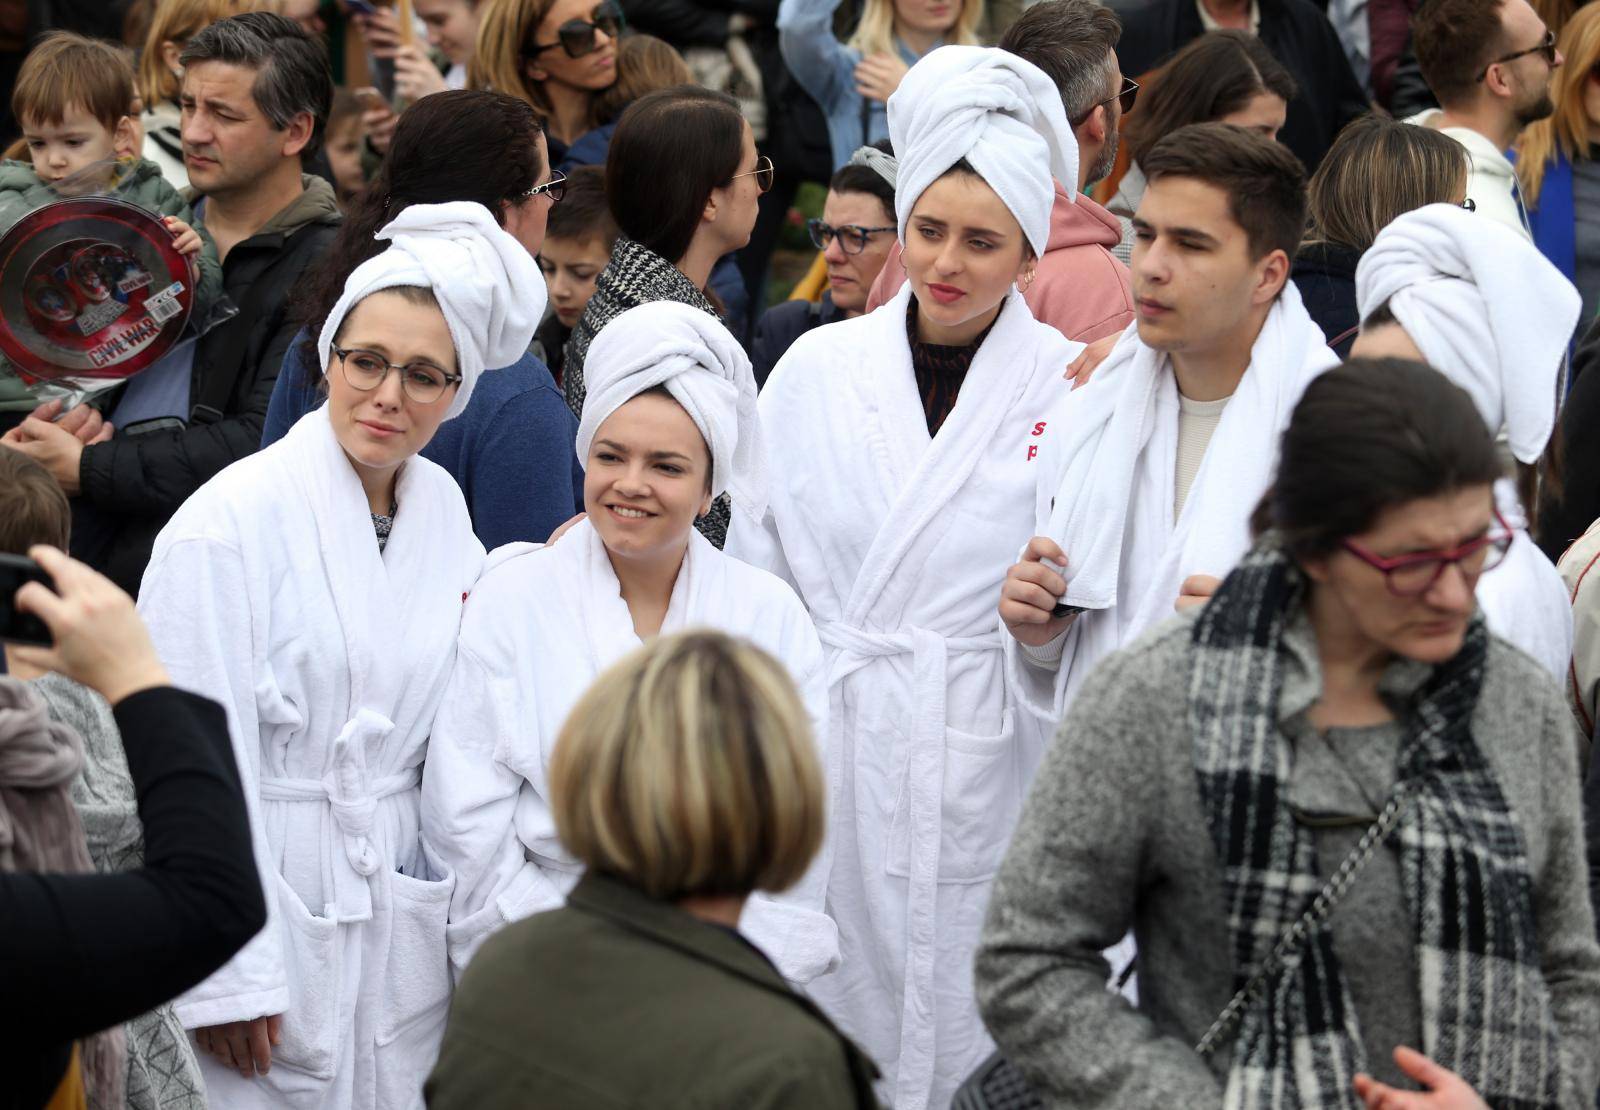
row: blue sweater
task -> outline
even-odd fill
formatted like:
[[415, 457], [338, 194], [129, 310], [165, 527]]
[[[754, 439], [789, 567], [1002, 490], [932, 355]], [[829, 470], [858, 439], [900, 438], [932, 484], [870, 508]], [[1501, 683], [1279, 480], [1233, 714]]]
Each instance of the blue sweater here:
[[[582, 509], [583, 472], [575, 453], [576, 421], [547, 369], [530, 354], [508, 367], [483, 373], [462, 416], [443, 423], [421, 454], [450, 472], [462, 489], [476, 534], [487, 550], [515, 541], [543, 542], [555, 528]], [[263, 429], [262, 447], [277, 441], [301, 417], [323, 403], [316, 371], [303, 354], [303, 331], [291, 342], [273, 391]]]

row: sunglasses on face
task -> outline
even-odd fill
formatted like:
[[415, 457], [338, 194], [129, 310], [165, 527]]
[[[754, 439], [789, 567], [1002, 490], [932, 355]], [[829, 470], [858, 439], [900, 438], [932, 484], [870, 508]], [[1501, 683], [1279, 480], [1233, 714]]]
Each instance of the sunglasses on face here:
[[1076, 120], [1070, 121], [1074, 127], [1081, 125], [1088, 116], [1095, 108], [1108, 104], [1114, 100], [1120, 101], [1120, 112], [1125, 115], [1133, 110], [1140, 87], [1137, 83], [1130, 79], [1124, 78], [1123, 85], [1120, 91], [1115, 95], [1104, 99], [1091, 106], [1089, 110]]
[[533, 187], [526, 191], [522, 196], [529, 198], [541, 195], [547, 196], [552, 205], [558, 203], [563, 199], [565, 187], [568, 180], [566, 175], [556, 171], [548, 182]]
[[1343, 549], [1384, 575], [1389, 592], [1395, 596], [1412, 597], [1427, 593], [1450, 565], [1458, 566], [1465, 575], [1474, 576], [1493, 569], [1503, 561], [1512, 542], [1513, 532], [1496, 510], [1490, 533], [1449, 550], [1420, 552], [1391, 557], [1380, 556], [1349, 540], [1342, 541]]
[[1526, 56], [1538, 53], [1543, 55], [1547, 66], [1555, 67], [1557, 58], [1556, 38], [1554, 32], [1547, 30], [1543, 41], [1538, 45], [1500, 57], [1495, 59], [1478, 74], [1475, 80], [1479, 82], [1484, 81], [1490, 68], [1498, 64], [1504, 64]]
[[570, 58], [579, 58], [590, 54], [599, 48], [599, 35], [602, 31], [610, 40], [617, 40], [625, 24], [622, 10], [610, 0], [605, 0], [592, 11], [590, 21], [574, 19], [561, 24], [556, 30], [557, 42], [533, 45], [523, 56], [531, 59], [546, 51], [560, 47]]
[[770, 157], [763, 156], [758, 159], [756, 169], [740, 174], [734, 175], [730, 182], [746, 176], [755, 176], [759, 192], [763, 194], [770, 190], [774, 182], [775, 172], [775, 167]]
[[894, 225], [871, 227], [852, 225], [831, 226], [819, 218], [807, 220], [807, 229], [811, 241], [818, 250], [826, 250], [837, 236], [844, 253], [849, 255], [860, 254], [866, 249], [873, 234], [898, 230]]

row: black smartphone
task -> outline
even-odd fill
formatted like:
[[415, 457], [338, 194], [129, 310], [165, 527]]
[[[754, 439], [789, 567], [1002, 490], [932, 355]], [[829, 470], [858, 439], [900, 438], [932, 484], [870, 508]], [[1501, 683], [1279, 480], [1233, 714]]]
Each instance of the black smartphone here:
[[1050, 615], [1052, 619], [1060, 619], [1064, 617], [1084, 612], [1086, 607], [1066, 604], [1058, 602], [1053, 608]]
[[15, 595], [22, 586], [31, 581], [38, 581], [54, 593], [53, 579], [33, 559], [0, 552], [0, 640], [27, 645], [50, 647], [53, 641], [48, 629], [38, 617], [30, 613], [18, 612], [15, 607]]

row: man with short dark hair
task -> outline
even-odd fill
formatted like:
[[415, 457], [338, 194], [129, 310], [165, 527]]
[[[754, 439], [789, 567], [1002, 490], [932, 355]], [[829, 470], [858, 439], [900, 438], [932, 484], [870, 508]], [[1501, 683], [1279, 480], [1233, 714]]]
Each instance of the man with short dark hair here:
[[1291, 102], [1279, 138], [1304, 164], [1313, 173], [1338, 132], [1346, 123], [1369, 110], [1369, 103], [1338, 36], [1321, 5], [1311, 0], [1111, 0], [1110, 4], [1122, 18], [1124, 30], [1118, 52], [1125, 71], [1138, 76], [1157, 68], [1185, 45], [1209, 31], [1233, 29], [1256, 35], [1293, 76], [1300, 91]]
[[1564, 61], [1547, 26], [1527, 0], [1429, 0], [1420, 10], [1413, 24], [1414, 46], [1421, 72], [1441, 106], [1409, 118], [1408, 122], [1436, 128], [1464, 145], [1472, 162], [1467, 192], [1480, 215], [1507, 224], [1532, 241], [1512, 162], [1504, 155], [1527, 124], [1550, 116], [1555, 109], [1549, 92], [1554, 69]]
[[[1134, 317], [1128, 270], [1110, 251], [1121, 241], [1120, 221], [1081, 191], [1106, 175], [1115, 162], [1120, 115], [1132, 105], [1137, 86], [1123, 78], [1115, 48], [1122, 28], [1116, 14], [1093, 0], [1046, 0], [1027, 9], [1007, 31], [998, 46], [1036, 66], [1055, 82], [1079, 148], [1079, 180], [1071, 183], [1057, 182], [1047, 249], [1038, 262], [1035, 280], [1022, 294], [1036, 318], [1058, 329], [1067, 339], [1087, 343], [1120, 333]], [[888, 301], [906, 280], [898, 242], [891, 250], [868, 299], [869, 311]]]
[[[999, 611], [1009, 631], [1007, 671], [1023, 703], [1046, 720], [1056, 720], [1094, 664], [1180, 607], [1202, 600], [1249, 546], [1249, 518], [1272, 478], [1277, 439], [1306, 383], [1338, 362], [1287, 276], [1307, 218], [1305, 176], [1299, 162], [1281, 145], [1251, 131], [1218, 123], [1181, 128], [1155, 145], [1141, 164], [1150, 182], [1134, 218], [1133, 283], [1136, 307], [1135, 334], [1124, 336], [1088, 385], [1073, 391], [1050, 420], [1040, 449], [1038, 532], [1003, 587]], [[1058, 603], [1073, 609], [1056, 616]]]
[[56, 424], [42, 411], [7, 436], [6, 443], [43, 463], [74, 501], [73, 553], [136, 594], [155, 536], [185, 499], [224, 467], [256, 450], [273, 384], [296, 326], [287, 304], [303, 270], [330, 246], [340, 217], [333, 191], [324, 179], [302, 175], [301, 164], [319, 145], [332, 99], [332, 81], [324, 46], [296, 23], [272, 13], [251, 12], [213, 23], [190, 40], [183, 50], [182, 137], [194, 211], [219, 248], [227, 294], [239, 311], [131, 380], [109, 416], [116, 433], [102, 432], [84, 405]]

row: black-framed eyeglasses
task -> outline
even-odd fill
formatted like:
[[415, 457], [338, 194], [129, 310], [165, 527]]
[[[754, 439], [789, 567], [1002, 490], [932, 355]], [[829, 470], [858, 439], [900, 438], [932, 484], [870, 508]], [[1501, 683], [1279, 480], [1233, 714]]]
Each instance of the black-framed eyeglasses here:
[[762, 155], [758, 160], [756, 169], [743, 173], [734, 175], [730, 182], [746, 176], [755, 176], [759, 192], [763, 194], [771, 189], [775, 176], [775, 167], [770, 157]]
[[552, 204], [558, 203], [563, 199], [565, 187], [568, 180], [566, 175], [557, 171], [552, 176], [549, 181], [532, 187], [523, 194], [526, 199], [541, 195], [546, 195]]
[[808, 219], [806, 226], [811, 241], [818, 250], [826, 250], [837, 236], [843, 252], [850, 255], [861, 254], [869, 244], [872, 234], [896, 231], [897, 227], [893, 225], [870, 227], [855, 225], [832, 226], [820, 219]]
[[383, 356], [370, 350], [333, 347], [331, 352], [339, 358], [345, 380], [353, 388], [366, 393], [378, 388], [391, 371], [399, 372], [404, 394], [417, 404], [430, 404], [441, 399], [449, 387], [464, 380], [460, 374], [451, 374], [432, 364], [419, 362], [400, 365], [392, 364]]
[[1118, 93], [1095, 103], [1090, 109], [1075, 120], [1070, 121], [1074, 127], [1079, 126], [1092, 112], [1095, 108], [1108, 104], [1114, 100], [1120, 101], [1120, 111], [1124, 115], [1132, 111], [1140, 88], [1139, 84], [1128, 78], [1124, 78], [1122, 87]]
[[1476, 212], [1477, 208], [1475, 200], [1469, 197], [1463, 200], [1458, 206], [1469, 212]]
[[1504, 64], [1535, 53], [1543, 53], [1547, 65], [1553, 68], [1556, 64], [1557, 51], [1555, 32], [1547, 30], [1544, 40], [1536, 46], [1509, 54], [1495, 59], [1476, 76], [1475, 81], [1480, 82], [1484, 81], [1490, 68], [1498, 64]]
[[592, 53], [599, 47], [599, 33], [603, 32], [609, 39], [617, 40], [625, 24], [623, 12], [613, 0], [604, 0], [591, 11], [591, 20], [572, 19], [557, 27], [557, 42], [534, 45], [522, 51], [525, 57], [532, 58], [546, 51], [559, 47], [571, 58], [580, 58]]
[[1498, 529], [1452, 549], [1420, 552], [1391, 557], [1378, 556], [1350, 540], [1342, 541], [1343, 549], [1383, 574], [1390, 593], [1396, 596], [1409, 597], [1424, 594], [1437, 582], [1448, 566], [1456, 565], [1469, 577], [1492, 570], [1503, 561], [1513, 540], [1513, 532], [1497, 510], [1493, 518]]

